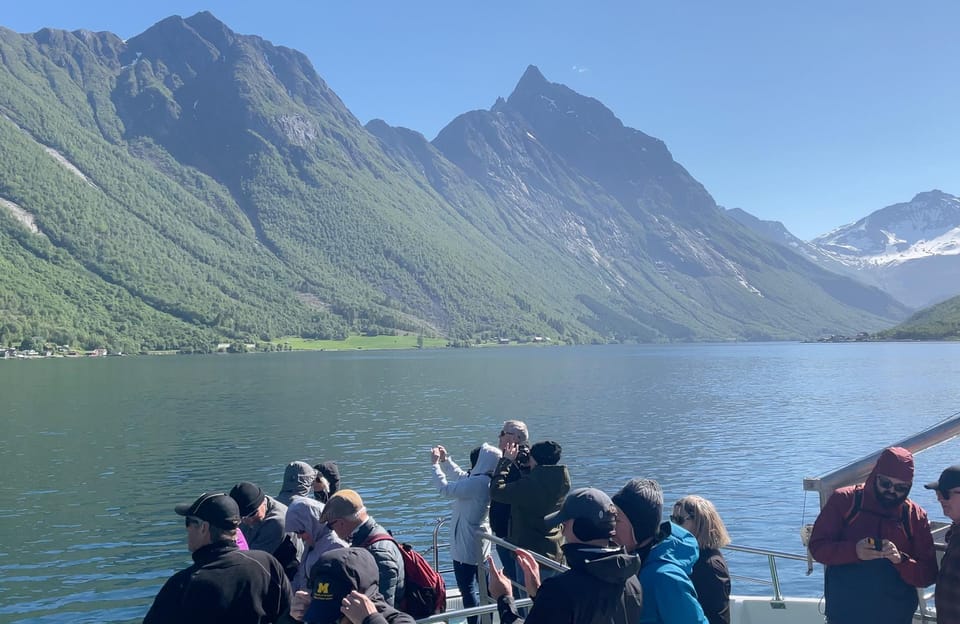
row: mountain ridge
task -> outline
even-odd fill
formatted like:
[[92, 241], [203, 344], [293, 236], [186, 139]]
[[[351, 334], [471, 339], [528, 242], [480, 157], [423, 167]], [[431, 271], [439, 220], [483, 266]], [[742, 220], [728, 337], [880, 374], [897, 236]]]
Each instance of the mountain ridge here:
[[911, 308], [921, 308], [949, 299], [960, 292], [960, 198], [935, 189], [916, 194], [910, 201], [892, 204], [871, 213], [853, 223], [840, 226], [808, 242], [802, 241], [793, 235], [779, 222], [762, 221], [743, 211], [732, 209], [727, 213], [771, 241], [788, 247], [830, 270], [878, 287]]
[[[67, 253], [72, 277], [88, 289], [118, 286], [158, 317], [134, 339], [124, 338], [121, 320], [103, 314], [81, 327], [68, 301], [59, 301], [63, 315], [29, 315], [25, 296], [16, 295], [0, 307], [0, 319], [15, 319], [4, 336], [63, 331], [89, 343], [128, 340], [127, 351], [178, 343], [196, 350], [222, 339], [341, 336], [348, 332], [441, 331], [454, 342], [548, 333], [565, 342], [778, 339], [883, 327], [906, 312], [874, 290], [838, 278], [761, 240], [727, 216], [659, 140], [624, 125], [600, 102], [548, 80], [530, 65], [508, 98], [499, 98], [489, 110], [464, 112], [428, 141], [419, 133], [373, 120], [363, 127], [300, 52], [234, 32], [208, 12], [186, 18], [171, 16], [125, 42], [108, 33], [44, 30], [27, 36], [0, 29], [0, 52], [10, 61], [0, 69], [0, 135], [12, 156], [0, 165], [0, 198], [30, 213], [59, 254]], [[18, 220], [0, 220], [0, 239], [24, 261], [46, 272], [50, 254], [24, 244]], [[45, 148], [56, 150], [94, 184], [90, 188], [50, 160]], [[41, 281], [24, 292], [57, 302]]]

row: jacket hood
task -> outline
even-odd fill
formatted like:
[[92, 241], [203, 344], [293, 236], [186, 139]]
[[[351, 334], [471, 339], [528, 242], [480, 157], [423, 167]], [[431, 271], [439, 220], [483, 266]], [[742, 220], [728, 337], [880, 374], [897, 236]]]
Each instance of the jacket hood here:
[[897, 479], [912, 482], [914, 477], [914, 462], [912, 454], [906, 449], [899, 447], [891, 447], [883, 450], [878, 459], [870, 476], [873, 478], [878, 474], [882, 474]]
[[614, 547], [600, 547], [582, 543], [570, 544], [563, 544], [562, 549], [569, 566], [573, 569], [581, 569], [591, 576], [605, 583], [614, 584], [621, 584], [638, 573], [641, 567], [641, 561], [639, 557], [625, 553], [622, 548]]
[[890, 447], [882, 451], [873, 469], [864, 483], [863, 490], [863, 507], [881, 515], [898, 515], [901, 509], [899, 505], [892, 508], [884, 508], [876, 498], [876, 477], [880, 474], [900, 480], [912, 482], [914, 477], [914, 462], [912, 454], [907, 450], [901, 447]]
[[484, 442], [481, 448], [476, 464], [471, 471], [471, 475], [489, 475], [493, 473], [502, 456], [500, 449]]
[[693, 567], [699, 556], [699, 548], [695, 536], [681, 527], [671, 522], [664, 522], [660, 528], [661, 540], [653, 547], [643, 563], [643, 567], [656, 562], [674, 564], [681, 568], [688, 576], [692, 573]]
[[320, 540], [329, 530], [324, 522], [321, 522], [320, 517], [324, 508], [323, 504], [316, 500], [298, 496], [287, 509], [284, 526], [284, 532], [293, 533], [305, 531], [311, 535], [315, 542]]
[[560, 464], [556, 465], [538, 465], [531, 470], [531, 475], [537, 474], [537, 482], [541, 484], [542, 490], [541, 495], [545, 498], [549, 498], [556, 499], [558, 503], [545, 513], [552, 513], [560, 508], [563, 498], [569, 491], [571, 486], [571, 482], [569, 472], [565, 465]]
[[312, 483], [317, 472], [306, 462], [296, 461], [287, 465], [284, 473], [284, 477], [282, 487], [278, 497], [282, 499], [294, 496], [304, 496], [308, 497], [312, 496]]

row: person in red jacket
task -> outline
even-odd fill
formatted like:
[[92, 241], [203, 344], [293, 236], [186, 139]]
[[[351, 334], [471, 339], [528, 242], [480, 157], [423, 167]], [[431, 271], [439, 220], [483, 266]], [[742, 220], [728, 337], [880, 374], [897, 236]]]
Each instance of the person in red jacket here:
[[815, 523], [808, 547], [814, 559], [826, 565], [825, 578], [826, 621], [830, 624], [910, 624], [918, 603], [917, 589], [933, 584], [937, 575], [937, 564], [933, 540], [925, 510], [907, 498], [913, 481], [914, 465], [912, 454], [900, 446], [884, 449], [864, 484], [837, 489], [827, 501]]

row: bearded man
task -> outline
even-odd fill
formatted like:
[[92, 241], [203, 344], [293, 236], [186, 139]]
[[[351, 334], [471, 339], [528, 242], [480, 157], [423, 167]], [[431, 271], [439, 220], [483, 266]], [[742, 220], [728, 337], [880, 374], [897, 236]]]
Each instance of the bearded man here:
[[937, 575], [937, 563], [932, 535], [925, 510], [907, 498], [913, 483], [914, 465], [912, 454], [900, 446], [884, 449], [864, 484], [836, 489], [824, 506], [815, 523], [809, 543], [810, 552], [816, 560], [826, 565], [825, 578], [826, 621], [830, 624], [910, 624], [918, 604], [917, 589], [933, 584]]

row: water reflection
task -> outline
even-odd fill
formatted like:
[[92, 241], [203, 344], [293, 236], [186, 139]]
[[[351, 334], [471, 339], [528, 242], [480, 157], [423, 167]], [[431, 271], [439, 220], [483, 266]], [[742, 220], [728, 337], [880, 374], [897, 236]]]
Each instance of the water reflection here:
[[[591, 484], [612, 492], [633, 475], [657, 478], [669, 503], [692, 492], [711, 498], [725, 518], [735, 542], [800, 553], [799, 528], [816, 517], [817, 499], [801, 492], [802, 477], [817, 475], [908, 435], [960, 409], [958, 345], [912, 344], [768, 344], [506, 349], [388, 353], [301, 354], [13, 362], [0, 362], [0, 396], [5, 397], [5, 434], [0, 441], [0, 545], [0, 619], [10, 621], [138, 622], [166, 576], [189, 563], [182, 527], [171, 507], [206, 490], [227, 490], [239, 480], [253, 480], [273, 495], [279, 490], [284, 465], [293, 459], [339, 461], [344, 485], [360, 491], [374, 516], [405, 540], [425, 545], [435, 518], [447, 513], [447, 503], [430, 488], [429, 447], [442, 442], [463, 465], [470, 447], [494, 439], [503, 419], [518, 418], [528, 422], [533, 440], [558, 439], [576, 486]], [[933, 480], [944, 466], [958, 462], [956, 443], [925, 452], [918, 462], [917, 483]], [[787, 592], [819, 596], [822, 576], [803, 577], [803, 564], [785, 564], [780, 572]], [[766, 577], [766, 561], [730, 553], [733, 573]], [[916, 487], [913, 495], [937, 519], [940, 508], [928, 492]], [[769, 590], [737, 585], [740, 593], [764, 593]]]

